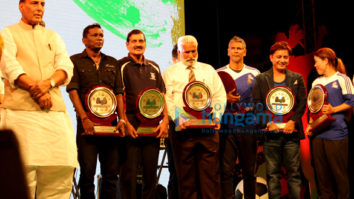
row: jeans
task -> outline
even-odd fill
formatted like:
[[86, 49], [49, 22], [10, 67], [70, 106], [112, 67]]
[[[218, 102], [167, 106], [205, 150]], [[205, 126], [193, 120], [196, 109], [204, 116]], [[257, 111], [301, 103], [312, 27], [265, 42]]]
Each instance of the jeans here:
[[281, 197], [281, 184], [280, 180], [282, 175], [282, 165], [286, 171], [287, 180], [287, 184], [289, 192], [288, 194], [288, 198], [296, 199], [300, 199], [300, 188], [301, 184], [300, 165], [300, 142], [292, 137], [283, 135], [279, 135], [271, 138], [267, 137], [264, 143], [264, 153], [266, 165], [267, 180], [268, 188], [269, 198], [273, 199], [277, 199]]

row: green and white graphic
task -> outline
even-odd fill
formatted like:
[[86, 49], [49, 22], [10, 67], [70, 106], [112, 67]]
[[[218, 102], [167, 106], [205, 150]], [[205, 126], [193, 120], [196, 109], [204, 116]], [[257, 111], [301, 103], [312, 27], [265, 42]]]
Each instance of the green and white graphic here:
[[179, 36], [184, 34], [184, 26], [183, 1], [171, 0], [72, 0], [92, 18], [104, 27], [119, 37], [125, 40], [128, 32], [134, 29], [139, 29], [143, 31], [146, 37], [148, 47], [158, 47], [162, 46], [164, 41], [174, 40]]
[[[184, 20], [184, 0], [56, 0], [46, 0], [44, 19], [46, 27], [53, 30], [59, 34], [64, 42], [69, 55], [71, 55], [82, 52], [85, 47], [82, 41], [82, 31], [86, 26], [97, 22], [103, 27], [105, 42], [101, 52], [119, 59], [126, 56], [128, 52], [125, 45], [126, 35], [133, 29], [140, 29], [145, 33], [147, 42], [147, 48], [145, 54], [146, 58], [153, 60], [159, 65], [162, 72], [172, 63], [171, 56], [173, 45], [177, 42], [177, 38], [185, 34]], [[18, 23], [21, 18], [21, 14], [19, 10], [18, 1], [6, 1], [0, 8], [0, 30], [9, 25]], [[62, 89], [62, 94], [74, 127], [76, 127], [76, 114], [64, 86]], [[168, 171], [163, 170], [161, 176], [159, 183], [167, 186], [168, 178]], [[101, 98], [96, 102], [99, 104], [105, 104], [105, 99]], [[99, 173], [99, 164], [97, 167], [97, 173]]]

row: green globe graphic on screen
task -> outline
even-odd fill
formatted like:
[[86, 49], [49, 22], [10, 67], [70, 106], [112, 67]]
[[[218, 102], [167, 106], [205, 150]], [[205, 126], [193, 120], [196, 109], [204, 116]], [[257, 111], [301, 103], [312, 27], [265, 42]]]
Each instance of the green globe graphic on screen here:
[[171, 0], [73, 0], [81, 9], [93, 19], [99, 23], [108, 30], [119, 37], [125, 40], [128, 33], [133, 29], [139, 29], [143, 31], [146, 37], [148, 47], [159, 47], [163, 44], [162, 41], [171, 40], [176, 40], [178, 36], [183, 35], [184, 31], [184, 25], [183, 10], [183, 1]]

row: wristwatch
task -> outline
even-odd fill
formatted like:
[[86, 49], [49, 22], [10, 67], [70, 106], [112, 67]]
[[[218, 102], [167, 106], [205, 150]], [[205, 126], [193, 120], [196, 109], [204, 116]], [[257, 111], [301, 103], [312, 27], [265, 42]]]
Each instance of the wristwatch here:
[[54, 88], [56, 85], [55, 81], [52, 79], [50, 79], [50, 84], [51, 88]]

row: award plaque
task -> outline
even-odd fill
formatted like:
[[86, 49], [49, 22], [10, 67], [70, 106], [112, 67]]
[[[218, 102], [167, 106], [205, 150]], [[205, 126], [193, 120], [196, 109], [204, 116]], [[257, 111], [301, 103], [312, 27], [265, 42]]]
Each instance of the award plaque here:
[[184, 110], [190, 114], [194, 117], [189, 119], [188, 122], [187, 128], [213, 128], [216, 126], [209, 116], [211, 113], [212, 108], [211, 105], [211, 94], [210, 90], [205, 83], [198, 81], [193, 81], [186, 85], [183, 92], [183, 100], [185, 105]]
[[291, 90], [287, 87], [283, 86], [276, 86], [269, 90], [266, 96], [266, 104], [267, 108], [271, 113], [272, 115], [272, 119], [276, 118], [280, 118], [282, 122], [276, 121], [273, 122], [281, 129], [284, 129], [286, 124], [293, 112], [292, 110], [295, 104], [295, 97]]
[[138, 111], [138, 112], [137, 116], [141, 123], [137, 129], [137, 132], [139, 136], [155, 136], [158, 134], [153, 132], [153, 130], [157, 127], [163, 116], [162, 113], [164, 109], [165, 105], [164, 97], [162, 93], [156, 88], [147, 88], [142, 91], [139, 94], [137, 98], [136, 104]]
[[87, 114], [90, 120], [95, 123], [94, 130], [96, 135], [113, 136], [121, 135], [115, 130], [116, 126], [112, 126], [112, 122], [117, 119], [117, 112], [116, 114], [117, 102], [116, 97], [112, 90], [105, 86], [96, 86], [86, 94], [85, 104], [88, 111]]
[[224, 71], [219, 71], [218, 74], [222, 81], [225, 89], [226, 91], [226, 93], [228, 93], [232, 90], [235, 89], [235, 92], [232, 94], [236, 95], [237, 93], [236, 94], [237, 88], [236, 83], [235, 81], [230, 74]]
[[329, 114], [325, 114], [321, 111], [323, 106], [323, 105], [328, 104], [327, 99], [327, 92], [325, 87], [319, 84], [317, 84], [310, 90], [307, 101], [308, 107], [310, 112], [310, 116], [312, 119], [312, 123], [308, 125], [310, 125], [313, 135], [319, 134], [321, 131], [335, 121], [336, 119]]
[[[224, 71], [219, 71], [218, 74], [223, 83], [226, 93], [228, 93], [234, 89], [236, 90], [231, 94], [236, 95], [237, 95], [237, 88], [235, 80], [234, 80], [230, 74]], [[234, 105], [228, 102], [226, 107], [225, 109], [225, 113], [229, 112], [230, 113], [235, 113], [240, 110], [236, 109], [239, 107], [236, 105]]]

